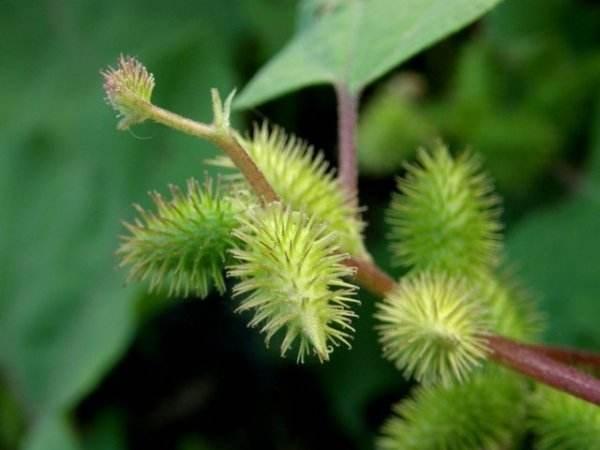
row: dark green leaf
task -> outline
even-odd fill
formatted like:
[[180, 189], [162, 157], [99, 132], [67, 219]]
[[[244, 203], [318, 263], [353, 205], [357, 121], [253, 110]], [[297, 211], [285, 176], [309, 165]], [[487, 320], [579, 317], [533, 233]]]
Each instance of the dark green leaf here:
[[595, 122], [593, 157], [591, 181], [585, 182], [577, 195], [571, 200], [531, 215], [510, 233], [508, 243], [509, 254], [517, 263], [524, 281], [541, 296], [541, 306], [548, 314], [549, 320], [547, 337], [553, 342], [589, 347], [600, 346], [600, 329], [597, 324], [600, 313], [600, 267], [597, 262], [600, 254], [600, 164], [596, 164], [600, 156], [600, 107]]

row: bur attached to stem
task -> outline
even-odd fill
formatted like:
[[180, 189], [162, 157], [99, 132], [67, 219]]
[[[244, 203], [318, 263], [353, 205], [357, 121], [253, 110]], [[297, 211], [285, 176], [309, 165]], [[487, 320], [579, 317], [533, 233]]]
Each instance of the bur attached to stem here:
[[206, 297], [213, 285], [223, 294], [225, 288], [223, 272], [228, 250], [233, 244], [232, 230], [238, 225], [234, 204], [228, 198], [222, 197], [209, 180], [203, 188], [194, 180], [190, 180], [185, 194], [175, 187], [171, 187], [172, 199], [166, 200], [158, 193], [151, 194], [156, 207], [156, 212], [149, 212], [137, 207], [140, 217], [130, 224], [125, 224], [130, 234], [123, 237], [123, 241], [117, 253], [121, 258], [121, 265], [130, 267], [129, 280], [149, 280], [151, 291], [164, 290], [170, 295], [185, 296], [192, 295]]
[[344, 256], [339, 250], [336, 234], [331, 232], [327, 227], [304, 214], [275, 202], [250, 212], [242, 220], [242, 226], [233, 233], [242, 244], [231, 252], [237, 261], [227, 274], [241, 279], [234, 289], [234, 294], [244, 296], [238, 311], [251, 311], [255, 314], [249, 325], [258, 327], [265, 334], [267, 344], [280, 329], [283, 333], [281, 352], [284, 356], [295, 341], [299, 341], [297, 359], [302, 362], [307, 354], [315, 354], [321, 362], [328, 360], [333, 347], [343, 344], [349, 347], [352, 332], [351, 321], [355, 314], [349, 306], [358, 302], [354, 297], [356, 288], [345, 279], [353, 275], [353, 270], [342, 264]]
[[466, 153], [454, 159], [441, 143], [431, 153], [424, 150], [418, 151], [418, 164], [407, 166], [408, 172], [406, 178], [398, 181], [400, 193], [394, 196], [388, 216], [391, 227], [392, 250], [401, 264], [418, 270], [432, 269], [460, 275], [471, 275], [492, 270], [500, 260], [500, 233], [498, 199], [493, 193], [492, 184], [481, 170], [479, 160]]
[[486, 323], [484, 312], [476, 301], [475, 293], [464, 280], [442, 274], [425, 272], [417, 275], [408, 276], [401, 280], [395, 289], [378, 306], [376, 317], [379, 322], [378, 328], [384, 356], [393, 361], [409, 377], [413, 376], [418, 380], [425, 383], [433, 383], [440, 382], [448, 386], [454, 381], [463, 381], [471, 370], [482, 362], [486, 354], [486, 348], [482, 336]]

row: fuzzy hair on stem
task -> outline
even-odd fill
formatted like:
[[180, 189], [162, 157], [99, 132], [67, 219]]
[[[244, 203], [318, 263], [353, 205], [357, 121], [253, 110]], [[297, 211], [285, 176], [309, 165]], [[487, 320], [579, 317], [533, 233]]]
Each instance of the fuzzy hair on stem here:
[[274, 202], [264, 207], [249, 211], [242, 217], [242, 226], [233, 232], [240, 244], [230, 251], [237, 262], [229, 268], [228, 275], [241, 279], [234, 288], [234, 296], [244, 296], [237, 311], [251, 311], [255, 314], [248, 326], [257, 327], [264, 333], [267, 346], [275, 334], [282, 330], [281, 355], [285, 355], [294, 343], [298, 341], [297, 360], [302, 363], [307, 355], [314, 353], [321, 362], [328, 360], [333, 348], [342, 344], [350, 347], [350, 341], [353, 330], [350, 322], [356, 315], [350, 306], [359, 302], [354, 297], [356, 287], [345, 280], [353, 275], [353, 270], [342, 264], [344, 256], [339, 250], [337, 235], [315, 218], [300, 212], [294, 211], [278, 202]]
[[150, 194], [156, 208], [155, 212], [149, 212], [136, 205], [139, 216], [133, 223], [124, 223], [129, 233], [122, 237], [122, 243], [117, 252], [121, 259], [121, 266], [129, 266], [129, 280], [149, 280], [149, 291], [166, 290], [169, 296], [186, 296], [193, 295], [205, 298], [213, 285], [222, 294], [225, 289], [223, 271], [228, 249], [232, 247], [234, 241], [232, 231], [238, 225], [236, 209], [232, 200], [221, 196], [219, 188], [213, 186], [213, 182], [208, 178], [203, 188], [194, 179], [188, 181], [186, 194], [174, 186], [170, 186], [171, 200], [166, 200], [156, 192]]
[[417, 165], [408, 165], [406, 178], [398, 180], [399, 193], [394, 195], [388, 215], [392, 251], [401, 265], [418, 270], [432, 269], [454, 274], [466, 275], [494, 269], [500, 259], [500, 246], [499, 200], [493, 193], [493, 187], [486, 175], [481, 172], [479, 160], [466, 152], [454, 160], [445, 146], [440, 143], [430, 152], [418, 150]]
[[455, 381], [462, 382], [473, 369], [481, 364], [486, 355], [485, 340], [480, 336], [485, 333], [487, 322], [485, 312], [477, 301], [476, 290], [463, 279], [440, 273], [424, 272], [404, 277], [395, 288], [382, 302], [378, 303], [376, 317], [379, 323], [377, 328], [385, 357], [390, 360], [409, 377], [414, 377], [424, 384], [439, 383], [449, 386]]

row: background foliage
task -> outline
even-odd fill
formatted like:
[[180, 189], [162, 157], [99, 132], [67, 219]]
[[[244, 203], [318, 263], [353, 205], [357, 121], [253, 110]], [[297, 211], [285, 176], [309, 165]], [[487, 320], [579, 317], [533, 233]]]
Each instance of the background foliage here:
[[[178, 184], [207, 170], [201, 161], [216, 153], [208, 145], [148, 124], [129, 133], [116, 133], [111, 110], [103, 104], [98, 69], [114, 61], [120, 52], [138, 55], [158, 77], [155, 102], [194, 117], [209, 119], [208, 88], [242, 86], [298, 29], [310, 27], [310, 1], [298, 6], [293, 0], [196, 0], [108, 2], [63, 1], [23, 2], [6, 0], [0, 4], [0, 28], [8, 39], [0, 40], [0, 213], [0, 253], [4, 257], [0, 280], [0, 448], [59, 450], [165, 448], [188, 450], [231, 448], [301, 449], [372, 448], [373, 436], [389, 409], [410, 388], [381, 356], [372, 328], [373, 302], [364, 294], [352, 352], [338, 351], [327, 365], [309, 364], [300, 367], [263, 348], [261, 339], [245, 328], [245, 319], [233, 314], [234, 304], [228, 299], [169, 301], [146, 295], [135, 286], [125, 287], [114, 256], [122, 221], [133, 217], [132, 201], [149, 207], [148, 190]], [[384, 211], [400, 160], [438, 134], [459, 148], [469, 145], [481, 152], [505, 199], [509, 257], [548, 315], [547, 341], [600, 349], [600, 282], [600, 86], [600, 5], [587, 0], [506, 0], [482, 20], [412, 59], [364, 91], [360, 149], [365, 176], [361, 179], [362, 203], [368, 205], [368, 244], [384, 267], [390, 262], [381, 239]], [[269, 117], [335, 155], [335, 101], [330, 87], [312, 87], [253, 109], [237, 118], [242, 125]]]

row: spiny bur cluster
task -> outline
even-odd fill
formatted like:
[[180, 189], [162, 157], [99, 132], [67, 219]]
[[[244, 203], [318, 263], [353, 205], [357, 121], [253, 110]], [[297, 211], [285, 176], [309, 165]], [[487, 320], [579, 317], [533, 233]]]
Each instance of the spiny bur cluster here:
[[471, 450], [508, 448], [518, 442], [526, 425], [528, 385], [518, 376], [487, 366], [485, 335], [490, 332], [528, 340], [539, 330], [539, 319], [523, 290], [507, 276], [497, 273], [500, 260], [500, 226], [497, 221], [498, 202], [486, 177], [473, 157], [466, 155], [453, 158], [445, 147], [439, 145], [430, 152], [422, 150], [418, 153], [418, 164], [408, 166], [407, 178], [398, 182], [400, 192], [394, 196], [388, 217], [391, 225], [392, 246], [396, 256], [410, 271], [377, 307], [378, 330], [385, 355], [409, 376], [425, 382], [410, 398], [396, 405], [392, 416], [383, 425], [378, 445], [381, 450]]
[[468, 373], [485, 359], [486, 352], [484, 335], [497, 318], [489, 314], [486, 296], [491, 297], [489, 290], [482, 289], [481, 280], [487, 276], [493, 281], [492, 273], [498, 262], [500, 245], [497, 200], [485, 175], [480, 170], [479, 163], [471, 156], [463, 154], [457, 158], [452, 157], [445, 146], [438, 144], [432, 151], [420, 150], [417, 156], [418, 164], [408, 165], [406, 177], [398, 181], [399, 193], [394, 195], [388, 215], [391, 228], [391, 247], [397, 258], [411, 271], [378, 306], [379, 333], [385, 356], [393, 361], [408, 376], [412, 376], [421, 381], [440, 381], [447, 385], [454, 381], [464, 381]]
[[[293, 135], [289, 136], [281, 129], [276, 127], [271, 128], [265, 123], [261, 127], [256, 126], [251, 137], [240, 138], [240, 142], [285, 204], [296, 210], [301, 210], [327, 225], [338, 234], [340, 245], [343, 251], [357, 256], [366, 256], [362, 236], [364, 226], [354, 199], [350, 199], [341, 188], [334, 172], [325, 160], [323, 154]], [[215, 164], [227, 167], [235, 167], [227, 157], [216, 159]]]
[[[321, 361], [327, 361], [334, 346], [349, 345], [352, 333], [351, 320], [356, 315], [349, 306], [358, 301], [353, 298], [356, 288], [347, 281], [354, 271], [342, 263], [349, 253], [365, 255], [361, 234], [363, 226], [353, 199], [347, 198], [322, 155], [293, 136], [288, 138], [280, 129], [270, 131], [266, 125], [256, 129], [253, 138], [243, 139], [230, 127], [230, 116], [233, 93], [223, 103], [217, 91], [212, 91], [214, 119], [212, 125], [196, 124], [199, 135], [214, 142], [231, 139], [229, 148], [241, 146], [264, 174], [286, 206], [278, 202], [263, 204], [263, 199], [249, 194], [248, 186], [241, 184], [240, 179], [227, 190], [213, 189], [210, 181], [203, 189], [196, 181], [189, 182], [186, 195], [173, 187], [171, 200], [164, 200], [158, 193], [151, 194], [157, 211], [149, 212], [137, 206], [139, 216], [133, 223], [125, 224], [128, 231], [118, 251], [122, 266], [129, 266], [129, 279], [149, 282], [150, 290], [165, 290], [169, 295], [206, 297], [213, 286], [221, 293], [225, 292], [224, 266], [230, 265], [228, 275], [239, 279], [233, 294], [243, 297], [238, 311], [251, 311], [255, 314], [249, 326], [258, 326], [266, 335], [267, 343], [282, 330], [281, 354], [285, 354], [297, 341], [299, 362], [312, 353]], [[182, 119], [150, 104], [155, 78], [134, 58], [121, 56], [116, 67], [102, 72], [107, 100], [122, 118], [118, 128], [123, 129], [150, 118], [177, 128], [175, 122]], [[218, 164], [228, 166], [232, 162], [222, 158]], [[155, 115], [157, 109], [163, 112], [158, 119]]]
[[214, 188], [210, 180], [202, 187], [196, 180], [189, 180], [186, 193], [171, 185], [171, 200], [166, 200], [158, 193], [150, 194], [157, 210], [149, 213], [137, 205], [139, 216], [133, 223], [124, 224], [129, 232], [124, 238], [117, 252], [121, 258], [121, 266], [129, 266], [129, 280], [149, 281], [150, 291], [164, 289], [172, 296], [186, 296], [193, 295], [205, 298], [213, 285], [222, 294], [226, 288], [222, 270], [233, 242], [232, 230], [239, 224], [233, 203], [227, 198], [221, 196], [218, 188]]
[[352, 331], [351, 320], [356, 315], [349, 306], [358, 301], [354, 299], [355, 287], [344, 279], [353, 275], [353, 270], [341, 263], [345, 257], [340, 251], [337, 235], [314, 218], [276, 202], [245, 216], [241, 227], [233, 232], [241, 244], [231, 251], [237, 262], [229, 268], [229, 274], [241, 279], [234, 289], [234, 295], [244, 297], [237, 311], [251, 311], [255, 314], [249, 325], [259, 327], [264, 334], [267, 344], [276, 333], [283, 329], [281, 353], [285, 354], [297, 339], [299, 343], [297, 359], [302, 362], [307, 354], [314, 354], [322, 361], [328, 360], [333, 347], [343, 344], [349, 346]]
[[[501, 260], [499, 202], [477, 159], [467, 153], [453, 158], [446, 147], [439, 143], [432, 151], [419, 150], [416, 164], [408, 165], [406, 177], [400, 180], [388, 214], [392, 249], [398, 263], [409, 271], [377, 306], [377, 328], [384, 355], [408, 376], [423, 382], [411, 397], [395, 406], [392, 416], [383, 425], [377, 448], [384, 450], [473, 450], [510, 448], [519, 442], [529, 424], [536, 433], [536, 450], [600, 449], [600, 410], [582, 401], [540, 386], [531, 398], [530, 385], [520, 377], [486, 365], [486, 334], [491, 332], [526, 340], [536, 334], [540, 320], [519, 287], [497, 271]], [[257, 127], [251, 137], [243, 138], [230, 128], [231, 95], [224, 103], [213, 90], [214, 124], [195, 124], [199, 136], [217, 143], [230, 139], [224, 150], [242, 147], [272, 187], [280, 200], [265, 204], [265, 199], [249, 194], [240, 176], [225, 191], [190, 181], [186, 194], [173, 187], [169, 201], [154, 193], [155, 212], [148, 212], [138, 207], [139, 217], [131, 224], [118, 252], [132, 279], [149, 281], [150, 289], [164, 289], [172, 295], [205, 297], [212, 286], [224, 292], [223, 267], [228, 266], [227, 275], [235, 278], [234, 296], [241, 299], [237, 311], [254, 314], [249, 324], [264, 333], [267, 344], [278, 334], [282, 356], [296, 346], [298, 362], [310, 355], [327, 362], [334, 347], [351, 343], [356, 288], [349, 280], [354, 271], [343, 262], [348, 255], [369, 259], [362, 240], [363, 228], [356, 199], [347, 197], [320, 152], [277, 128]], [[150, 104], [154, 80], [142, 64], [130, 57], [121, 57], [117, 68], [103, 71], [106, 98], [122, 119], [118, 127], [124, 129], [149, 118], [189, 132], [189, 122]], [[232, 167], [231, 160], [221, 157], [216, 164]]]

